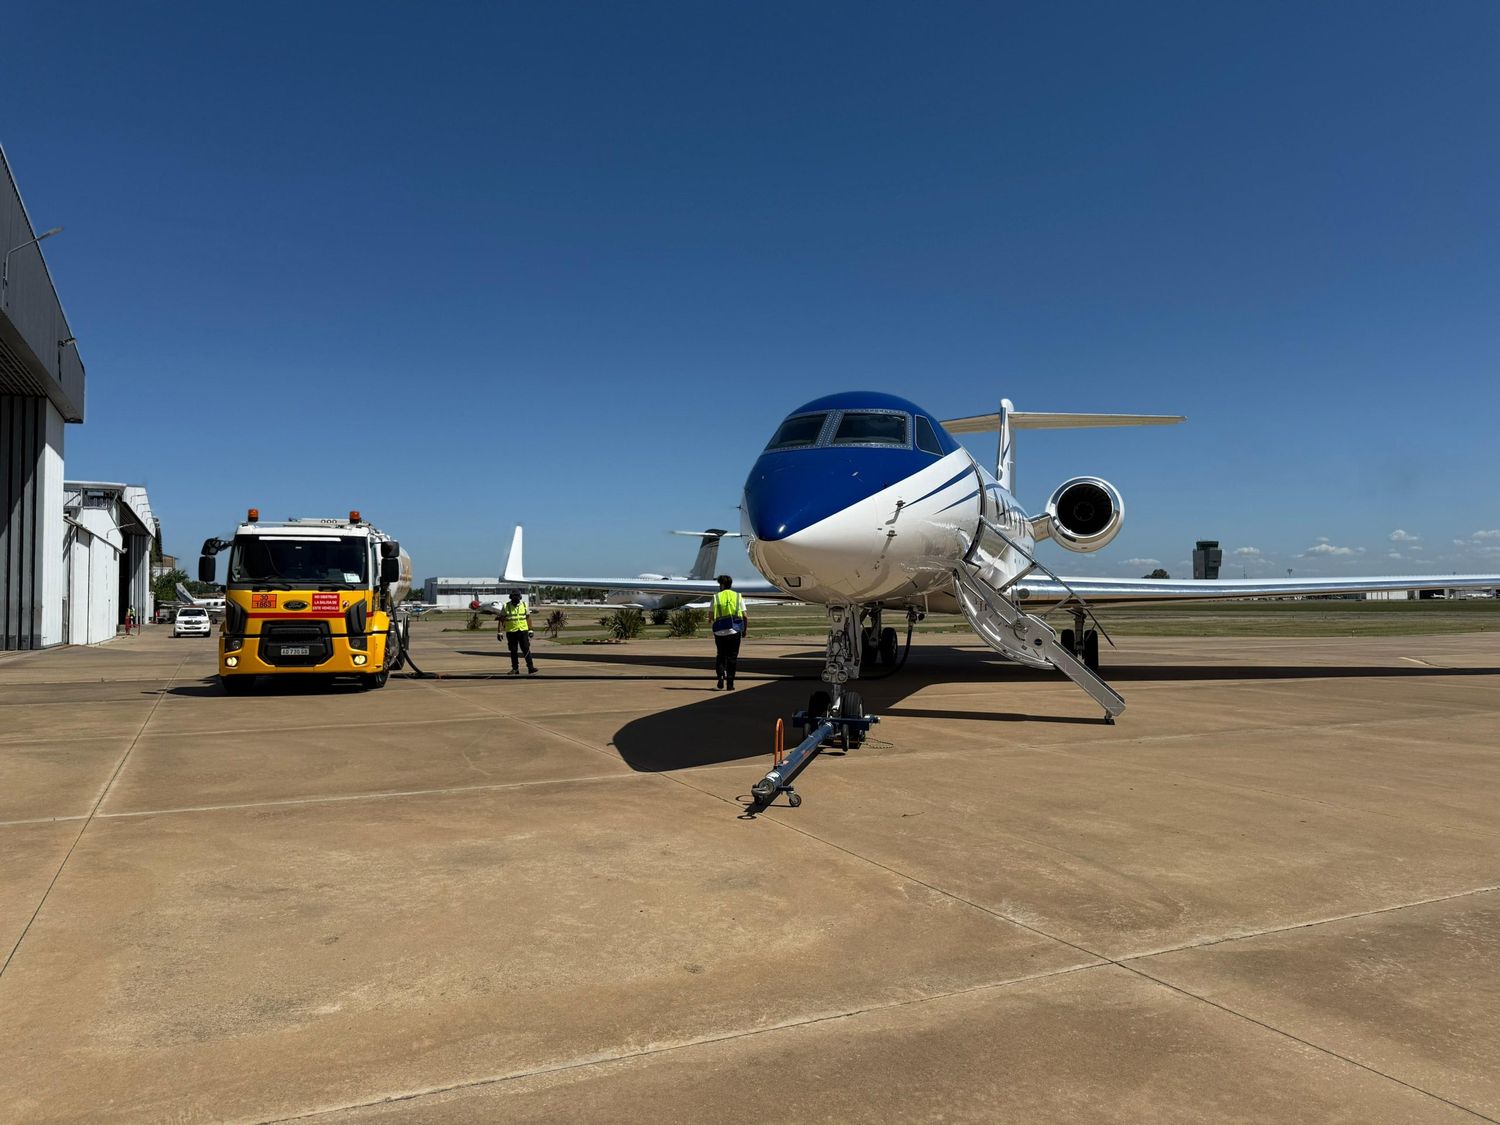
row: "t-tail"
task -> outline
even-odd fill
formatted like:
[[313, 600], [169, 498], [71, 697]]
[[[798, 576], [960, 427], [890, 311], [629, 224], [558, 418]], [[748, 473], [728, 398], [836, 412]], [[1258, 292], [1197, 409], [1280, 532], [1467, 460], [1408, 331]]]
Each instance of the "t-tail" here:
[[700, 547], [688, 577], [694, 579], [709, 579], [716, 577], [717, 560], [721, 539], [725, 537], [739, 537], [739, 533], [732, 533], [722, 529], [710, 529], [702, 531], [675, 531], [671, 534], [700, 537]]
[[1015, 463], [1013, 431], [1021, 429], [1067, 429], [1178, 424], [1185, 421], [1185, 415], [1165, 415], [1035, 412], [1015, 410], [1010, 399], [1001, 399], [999, 412], [943, 421], [943, 426], [952, 434], [999, 432], [995, 475], [997, 482], [1010, 494], [1015, 495]]

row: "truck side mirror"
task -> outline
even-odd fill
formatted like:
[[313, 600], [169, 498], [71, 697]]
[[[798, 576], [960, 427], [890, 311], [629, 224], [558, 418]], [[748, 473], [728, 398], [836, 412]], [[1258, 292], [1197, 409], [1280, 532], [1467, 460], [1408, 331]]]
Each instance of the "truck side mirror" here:
[[380, 579], [383, 584], [388, 584], [398, 582], [401, 576], [399, 558], [382, 558], [380, 572]]
[[395, 559], [399, 557], [400, 549], [400, 545], [398, 541], [392, 540], [385, 540], [380, 543], [380, 557], [383, 559]]
[[198, 581], [213, 584], [216, 580], [216, 565], [214, 557], [209, 555], [204, 555], [199, 558], [198, 571]]

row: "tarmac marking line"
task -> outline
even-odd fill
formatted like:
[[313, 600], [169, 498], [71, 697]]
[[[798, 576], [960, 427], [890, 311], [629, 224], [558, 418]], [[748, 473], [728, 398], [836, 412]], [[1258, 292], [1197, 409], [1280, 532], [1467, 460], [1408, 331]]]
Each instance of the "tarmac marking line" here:
[[826, 1012], [760, 1027], [734, 1030], [615, 1054], [601, 1054], [542, 1065], [523, 1070], [389, 1095], [365, 1101], [323, 1107], [284, 1117], [252, 1119], [256, 1125], [280, 1125], [335, 1113], [404, 1102], [432, 1096], [522, 1080], [527, 1078], [672, 1053], [694, 1047], [711, 1045], [853, 1018], [866, 1014], [917, 1006], [989, 991], [998, 991], [1017, 985], [1108, 967], [1107, 963], [1099, 961], [984, 983], [928, 996], [894, 1000], [840, 1012]]
[[[1096, 958], [1102, 963], [1126, 970], [1180, 994], [1247, 1021], [1308, 1048], [1328, 1055], [1469, 1114], [1480, 1120], [1495, 1121], [1475, 1110], [1316, 1043], [1309, 1041], [1254, 1017], [1162, 980], [1124, 961], [1143, 956], [1134, 954], [1129, 958], [1114, 958], [1094, 952], [1080, 945], [909, 875], [887, 865], [825, 840], [803, 829], [787, 824], [795, 831], [941, 894], [967, 904], [1012, 924]], [[1491, 886], [1413, 903], [1407, 903], [1346, 916], [1351, 918], [1391, 912], [1438, 901], [1497, 890], [1500, 886]], [[1327, 924], [1345, 918], [1334, 918], [1283, 927], [1288, 930]], [[1217, 940], [1222, 942], [1255, 935], [1238, 935]]]
[[[1485, 1121], [1495, 1121], [1475, 1110], [1316, 1043], [1306, 1040], [1263, 1021], [1164, 981], [1125, 961], [1158, 954], [1133, 954], [1123, 958], [1115, 958], [1090, 950], [1083, 946], [918, 878], [784, 821], [772, 819], [772, 823], [781, 825], [860, 860], [1026, 930], [1095, 958], [1101, 963], [1126, 970], [1189, 998], [1194, 999], [1314, 1050], [1338, 1059]], [[1307, 928], [1342, 920], [1397, 911], [1434, 902], [1500, 890], [1500, 886], [1488, 886], [1411, 903], [1405, 903], [1350, 915], [1287, 926], [1284, 930]], [[1233, 935], [1200, 944], [1209, 945], [1257, 935]]]
[[1245, 1021], [1310, 1049], [1340, 1060], [1364, 1071], [1468, 1114], [1478, 1120], [1495, 1123], [1495, 1119], [1459, 1102], [1400, 1078], [1331, 1048], [1304, 1038], [1230, 1006], [1197, 994], [1183, 987], [1161, 979], [1136, 966], [1122, 965], [1124, 969], [1182, 996], [1198, 1001], [1215, 1009]]
[[341, 731], [377, 728], [423, 726], [434, 724], [489, 722], [495, 715], [487, 714], [420, 719], [329, 723], [270, 727], [249, 725], [201, 730], [163, 731], [153, 732], [156, 738], [178, 738], [252, 734], [271, 734], [278, 735], [309, 731], [337, 730]]
[[[124, 751], [114, 770], [100, 791], [88, 814], [84, 818], [79, 830], [18, 937], [8, 952], [4, 962], [0, 967], [0, 977], [5, 973], [30, 931], [72, 855], [119, 775], [125, 766], [135, 746], [145, 731], [166, 693], [162, 691], [157, 697], [150, 712], [145, 717], [130, 744]], [[178, 665], [178, 673], [187, 659], [185, 655]], [[169, 688], [176, 676], [176, 672], [168, 681]]]
[[644, 773], [623, 772], [610, 774], [565, 778], [546, 778], [520, 782], [482, 783], [421, 789], [376, 791], [367, 793], [297, 797], [212, 805], [188, 806], [149, 810], [138, 810], [97, 814], [97, 819], [122, 819], [166, 815], [313, 804], [336, 803], [523, 788], [545, 785], [564, 785], [573, 783], [632, 779], [652, 776]]
[[5, 821], [0, 821], [0, 828], [38, 824], [66, 822], [71, 821], [85, 819], [87, 814], [76, 814], [72, 815], [30, 818]]
[[[567, 733], [555, 729], [522, 715], [501, 711], [481, 702], [470, 701], [473, 705], [488, 711], [494, 715], [522, 723], [535, 729], [570, 742], [578, 746], [618, 761], [619, 755], [605, 747], [601, 747]], [[431, 683], [431, 687], [445, 695], [460, 698], [436, 683]]]
[[[1283, 800], [1293, 800], [1343, 812], [1378, 816], [1407, 823], [1426, 824], [1430, 822], [1383, 810], [1339, 802], [1294, 792], [1269, 788], [1244, 782], [1221, 780], [1212, 780], [1180, 768], [1160, 764], [1126, 763], [1130, 768], [1174, 776], [1204, 787], [1257, 793]], [[1064, 757], [1069, 757], [1066, 747], [1093, 749], [1095, 744], [1068, 743], [1048, 746], [1026, 747], [1027, 751]], [[1487, 836], [1500, 834], [1500, 827], [1492, 828], [1438, 822], [1435, 826], [1444, 829]], [[957, 752], [937, 751], [941, 754], [952, 754]]]
[[1122, 956], [1120, 962], [1148, 959], [1176, 952], [1206, 948], [1218, 945], [1316, 927], [1346, 921], [1367, 918], [1437, 903], [1441, 903], [1500, 891], [1500, 884], [1493, 884], [1442, 895], [1339, 915], [1320, 918], [1252, 931], [1243, 931], [1193, 942]]

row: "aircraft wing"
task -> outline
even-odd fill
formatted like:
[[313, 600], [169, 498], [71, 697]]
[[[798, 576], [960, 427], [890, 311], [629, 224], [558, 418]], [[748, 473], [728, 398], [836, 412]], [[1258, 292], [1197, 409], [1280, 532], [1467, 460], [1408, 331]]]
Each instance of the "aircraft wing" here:
[[1500, 574], [1484, 575], [1441, 575], [1320, 578], [1179, 580], [1131, 579], [1061, 576], [1060, 581], [1040, 576], [1023, 578], [1015, 587], [1018, 599], [1026, 604], [1046, 603], [1057, 604], [1071, 600], [1074, 595], [1092, 605], [1144, 604], [1171, 601], [1207, 601], [1413, 590], [1484, 589], [1500, 588]]
[[[655, 594], [688, 594], [708, 599], [719, 591], [716, 579], [579, 576], [538, 576], [525, 573], [523, 563], [523, 528], [517, 524], [501, 581], [505, 584], [520, 586], [557, 586], [590, 589], [607, 589]], [[764, 579], [736, 579], [733, 588], [746, 598], [789, 601], [791, 597]]]

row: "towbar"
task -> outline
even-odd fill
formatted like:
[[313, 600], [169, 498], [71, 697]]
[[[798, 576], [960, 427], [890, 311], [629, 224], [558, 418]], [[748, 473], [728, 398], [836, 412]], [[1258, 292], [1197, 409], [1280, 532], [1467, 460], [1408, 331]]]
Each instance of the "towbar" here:
[[758, 811], [770, 805], [779, 793], [786, 793], [790, 807], [800, 807], [801, 798], [792, 787], [793, 780], [817, 757], [835, 735], [841, 736], [842, 749], [851, 749], [851, 732], [867, 732], [879, 719], [876, 715], [846, 718], [834, 716], [811, 716], [805, 711], [794, 715], [794, 722], [805, 731], [810, 723], [816, 722], [804, 739], [750, 789], [754, 798], [750, 811]]

